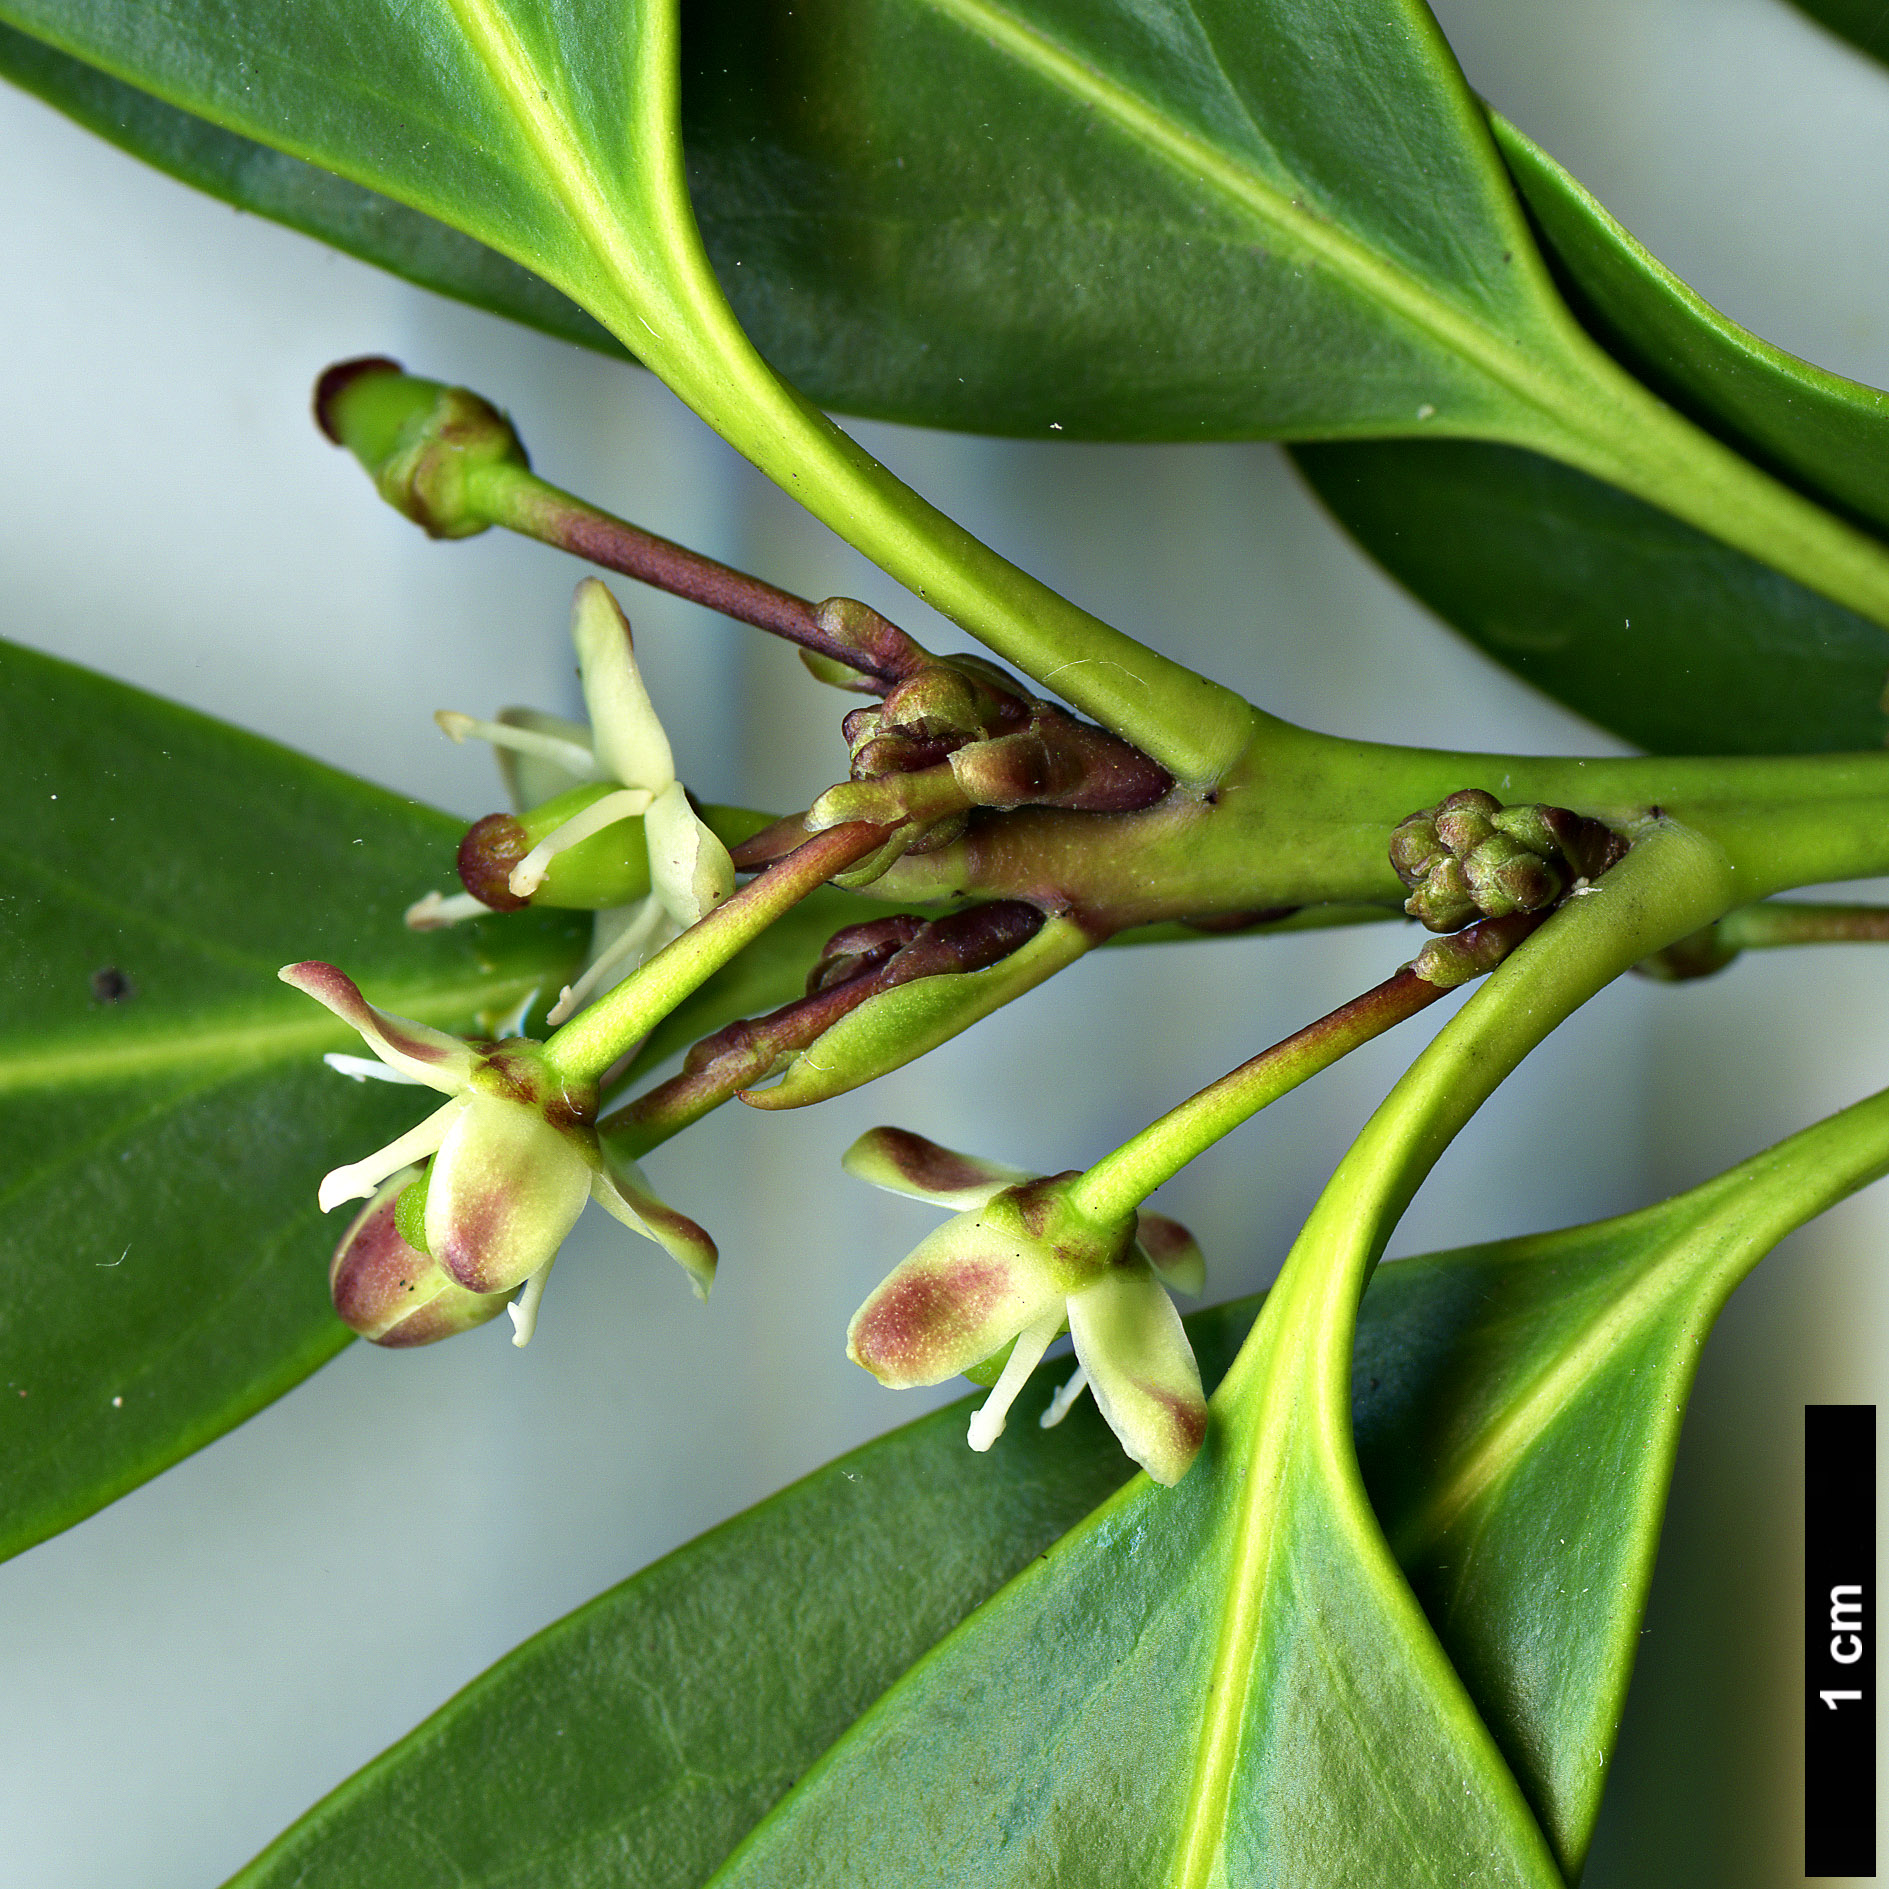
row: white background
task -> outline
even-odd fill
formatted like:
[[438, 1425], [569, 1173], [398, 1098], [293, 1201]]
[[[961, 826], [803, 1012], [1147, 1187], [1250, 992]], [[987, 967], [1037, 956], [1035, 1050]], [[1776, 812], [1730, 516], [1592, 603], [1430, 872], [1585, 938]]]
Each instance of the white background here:
[[[501, 1326], [415, 1356], [358, 1347], [241, 1430], [0, 1573], [0, 1886], [209, 1885], [519, 1639], [671, 1546], [921, 1405], [880, 1390], [843, 1359], [846, 1316], [931, 1220], [839, 1177], [838, 1151], [876, 1120], [1047, 1169], [1088, 1161], [1187, 1090], [1378, 977], [1408, 949], [1399, 934], [1367, 933], [1103, 954], [920, 1066], [804, 1117], [725, 1110], [655, 1160], [656, 1181], [721, 1238], [724, 1272], [705, 1312], [664, 1260], [587, 1221], [560, 1268], [534, 1348], [513, 1352]], [[0, 522], [5, 634], [96, 666], [472, 816], [499, 803], [487, 760], [434, 734], [431, 709], [576, 705], [565, 626], [573, 564], [502, 535], [435, 546], [386, 509], [306, 419], [307, 386], [324, 363], [369, 350], [477, 387], [512, 410], [546, 474], [639, 521], [810, 594], [858, 593], [941, 646], [957, 639], [757, 478], [646, 377], [435, 299], [144, 171], [26, 98], [0, 94], [0, 326], [7, 358]], [[1735, 317], [1828, 366], [1889, 385], [1889, 78], [1769, 0], [1453, 0], [1442, 12], [1474, 83], [1565, 162], [1663, 258]], [[1774, 1885], [1797, 1877], [1796, 1441], [1804, 1401], [1877, 1401], [1883, 1387], [1883, 1203], [1866, 1196], [1788, 1244], [1739, 1295], [1707, 1353], [1592, 1884]], [[1459, 645], [1357, 558], [1269, 448], [1112, 449], [952, 439], [870, 426], [868, 445], [946, 509], [1080, 601], [1293, 718], [1359, 735], [1470, 747], [1619, 751]], [[1889, 1079], [1881, 957], [1861, 948], [1742, 963], [1708, 986], [1611, 990], [1514, 1079], [1426, 1188], [1393, 1250], [1411, 1252], [1617, 1212], [1693, 1181]], [[705, 798], [796, 806], [843, 769], [835, 698], [759, 636], [620, 585], [685, 777]], [[1207, 1245], [1217, 1298], [1262, 1284], [1341, 1148], [1424, 1033], [1414, 1027], [1275, 1107], [1167, 1190]]]

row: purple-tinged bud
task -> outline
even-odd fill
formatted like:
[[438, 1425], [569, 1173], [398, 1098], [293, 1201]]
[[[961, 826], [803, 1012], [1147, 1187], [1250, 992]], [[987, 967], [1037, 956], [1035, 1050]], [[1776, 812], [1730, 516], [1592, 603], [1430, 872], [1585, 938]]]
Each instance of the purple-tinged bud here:
[[1514, 914], [1506, 917], [1485, 919], [1447, 936], [1430, 940], [1409, 967], [1419, 978], [1441, 989], [1452, 989], [1489, 973], [1543, 921], [1543, 914]]
[[914, 940], [925, 927], [925, 921], [913, 914], [901, 914], [845, 928], [829, 939], [807, 979], [806, 992], [810, 996], [878, 966]]
[[1435, 810], [1435, 829], [1442, 844], [1461, 859], [1490, 836], [1494, 830], [1493, 816], [1501, 810], [1501, 803], [1493, 796], [1481, 790], [1469, 789], [1449, 795]]
[[1405, 910], [1434, 932], [1451, 932], [1468, 923], [1479, 915], [1462, 862], [1450, 855], [1445, 855], [1433, 865], [1423, 881], [1406, 902]]
[[1434, 818], [1427, 811], [1407, 817], [1392, 833], [1389, 852], [1390, 862], [1407, 890], [1416, 890], [1446, 850], [1439, 839]]
[[965, 741], [988, 737], [1024, 724], [1036, 705], [1034, 699], [997, 666], [971, 657], [938, 659], [898, 684], [885, 698], [884, 711], [886, 725], [955, 746]]
[[1496, 819], [1498, 829], [1512, 834], [1544, 858], [1565, 861], [1574, 876], [1594, 881], [1626, 855], [1629, 842], [1600, 821], [1580, 816], [1565, 808], [1545, 806], [1526, 806], [1504, 810]]
[[934, 660], [915, 640], [872, 608], [852, 598], [836, 597], [825, 600], [815, 608], [815, 622], [822, 635], [833, 645], [855, 653], [861, 658], [861, 667], [882, 684], [901, 680]]
[[388, 1348], [405, 1348], [434, 1342], [487, 1323], [505, 1310], [506, 1293], [485, 1295], [467, 1291], [401, 1233], [403, 1218], [411, 1225], [415, 1215], [400, 1213], [409, 1196], [423, 1203], [425, 1182], [408, 1169], [385, 1183], [345, 1231], [330, 1267], [330, 1292], [339, 1317], [359, 1335]]
[[1558, 807], [1527, 805], [1504, 808], [1487, 792], [1468, 788], [1406, 818], [1391, 833], [1389, 863], [1412, 893], [1404, 908], [1436, 932], [1451, 931], [1479, 916], [1496, 917], [1547, 910], [1565, 896], [1572, 880], [1596, 878], [1624, 856], [1628, 843], [1604, 824]]
[[1052, 748], [1034, 728], [959, 748], [951, 757], [951, 770], [968, 798], [976, 805], [1000, 809], [1056, 802], [1081, 786], [1084, 775], [1080, 757], [1065, 747]]
[[506, 417], [473, 392], [407, 375], [396, 362], [370, 356], [329, 367], [317, 383], [314, 399], [316, 420], [327, 437], [352, 451], [373, 479], [383, 498], [435, 538], [460, 538], [482, 532], [492, 521], [475, 505], [471, 487], [480, 471], [502, 465], [528, 471], [529, 459]]
[[641, 815], [617, 815], [600, 829], [555, 850], [528, 898], [513, 890], [511, 877], [532, 850], [599, 804], [622, 793], [611, 783], [590, 782], [578, 785], [519, 815], [491, 814], [474, 825], [460, 845], [457, 864], [465, 890], [496, 911], [515, 911], [527, 904], [592, 911], [629, 905], [647, 896], [651, 886], [649, 848]]
[[997, 964], [1031, 940], [1045, 923], [1042, 910], [1019, 900], [1000, 900], [977, 906], [927, 924], [888, 963], [881, 987], [890, 988], [918, 977], [968, 973]]
[[850, 772], [852, 780], [867, 781], [924, 771], [936, 767], [950, 752], [948, 745], [932, 738], [913, 735], [899, 730], [881, 730], [864, 741], [852, 752]]
[[509, 912], [523, 909], [531, 902], [510, 892], [510, 876], [532, 847], [522, 822], [514, 815], [494, 812], [475, 823], [462, 840], [457, 855], [457, 872], [466, 891], [495, 911]]
[[1559, 898], [1566, 885], [1565, 876], [1518, 841], [1494, 829], [1462, 862], [1471, 895], [1482, 914], [1495, 918], [1518, 911], [1530, 912], [1545, 909]]

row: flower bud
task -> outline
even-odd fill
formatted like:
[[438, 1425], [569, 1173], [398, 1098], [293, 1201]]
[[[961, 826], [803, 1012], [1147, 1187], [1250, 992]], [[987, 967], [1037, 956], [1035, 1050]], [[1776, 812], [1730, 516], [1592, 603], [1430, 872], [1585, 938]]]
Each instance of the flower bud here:
[[1531, 912], [1545, 909], [1559, 897], [1566, 883], [1562, 874], [1515, 839], [1495, 829], [1462, 862], [1470, 893], [1480, 911], [1487, 916], [1505, 916], [1515, 911]]
[[476, 822], [462, 841], [456, 864], [466, 890], [497, 911], [514, 911], [530, 905], [597, 911], [630, 904], [648, 895], [651, 884], [648, 845], [641, 815], [618, 816], [597, 832], [553, 853], [536, 888], [525, 898], [512, 889], [512, 876], [536, 846], [586, 811], [621, 792], [611, 783], [583, 783], [519, 815], [497, 813]]
[[806, 994], [810, 996], [879, 966], [912, 942], [925, 927], [925, 921], [912, 914], [901, 914], [845, 928], [831, 936], [807, 979]]
[[1462, 862], [1446, 853], [1437, 861], [1406, 903], [1405, 910], [1432, 931], [1447, 932], [1456, 930], [1478, 916], [1478, 909]]
[[[409, 1168], [385, 1182], [344, 1233], [330, 1267], [330, 1292], [339, 1317], [360, 1336], [392, 1349], [428, 1344], [487, 1323], [505, 1309], [507, 1295], [468, 1292], [403, 1234], [403, 1221], [410, 1232], [423, 1217], [426, 1177]], [[417, 1200], [420, 1213], [401, 1210]]]
[[1435, 810], [1434, 820], [1439, 842], [1459, 858], [1465, 857], [1494, 831], [1493, 816], [1501, 811], [1501, 803], [1492, 795], [1479, 789], [1466, 789], [1448, 796]]
[[1451, 932], [1480, 916], [1490, 918], [1547, 911], [1567, 893], [1571, 881], [1596, 879], [1624, 855], [1628, 843], [1604, 824], [1563, 808], [1538, 805], [1503, 806], [1484, 790], [1466, 788], [1400, 822], [1390, 837], [1389, 862], [1411, 894], [1404, 909], [1434, 931]]
[[1438, 835], [1434, 818], [1426, 811], [1407, 817], [1392, 833], [1389, 852], [1390, 863], [1407, 889], [1415, 891], [1446, 852]]
[[328, 439], [353, 451], [385, 500], [434, 537], [452, 539], [478, 534], [492, 522], [475, 506], [472, 485], [479, 471], [500, 464], [528, 471], [529, 459], [506, 417], [473, 392], [407, 375], [393, 360], [367, 356], [330, 367], [318, 381], [314, 398], [315, 418]]

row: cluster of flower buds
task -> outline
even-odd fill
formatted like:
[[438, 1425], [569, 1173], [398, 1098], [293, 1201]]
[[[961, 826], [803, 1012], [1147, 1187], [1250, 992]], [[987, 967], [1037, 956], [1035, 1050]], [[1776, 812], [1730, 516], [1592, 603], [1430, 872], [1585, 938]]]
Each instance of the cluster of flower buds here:
[[1079, 1212], [1068, 1197], [1075, 1173], [1043, 1178], [950, 1151], [904, 1130], [869, 1131], [843, 1158], [847, 1171], [890, 1191], [958, 1210], [871, 1293], [848, 1327], [849, 1355], [888, 1387], [933, 1385], [961, 1372], [993, 1387], [969, 1426], [971, 1447], [987, 1451], [1002, 1433], [1009, 1409], [1056, 1336], [1068, 1329], [1079, 1366], [1040, 1418], [1045, 1427], [1058, 1422], [1086, 1387], [1129, 1455], [1159, 1482], [1173, 1485], [1189, 1468], [1206, 1433], [1206, 1405], [1196, 1361], [1165, 1284], [1197, 1294], [1204, 1284], [1204, 1262], [1191, 1236], [1174, 1221], [1146, 1211], [1106, 1226]]
[[1597, 878], [1626, 853], [1627, 842], [1603, 823], [1560, 808], [1532, 804], [1506, 807], [1488, 792], [1469, 788], [1407, 818], [1392, 833], [1389, 860], [1410, 893], [1404, 909], [1435, 933], [1452, 933], [1476, 920], [1545, 912], [1577, 885]]
[[[973, 811], [1039, 806], [1090, 812], [1128, 812], [1151, 806], [1173, 787], [1172, 776], [1129, 743], [1033, 694], [997, 665], [977, 656], [933, 657], [907, 641], [910, 653], [878, 704], [852, 709], [842, 724], [850, 755], [850, 779], [819, 797], [798, 826], [784, 823], [778, 844], [850, 821], [867, 821], [894, 829], [884, 849], [839, 882], [865, 884], [906, 852], [931, 851], [960, 838]], [[848, 639], [874, 632], [882, 620], [858, 605], [860, 622], [835, 614], [830, 627], [837, 638]], [[862, 643], [861, 659], [884, 660], [879, 648]]]

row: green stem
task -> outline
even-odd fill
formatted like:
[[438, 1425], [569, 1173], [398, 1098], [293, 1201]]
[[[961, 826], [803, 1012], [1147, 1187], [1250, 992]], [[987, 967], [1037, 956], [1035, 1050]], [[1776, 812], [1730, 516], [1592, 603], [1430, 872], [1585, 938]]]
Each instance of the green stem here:
[[[1571, 899], [1495, 973], [1408, 1070], [1353, 1144], [1314, 1207], [1267, 1304], [1288, 1320], [1312, 1300], [1321, 1306], [1319, 1352], [1325, 1390], [1342, 1399], [1356, 1307], [1369, 1273], [1409, 1199], [1455, 1136], [1521, 1060], [1582, 1004], [1638, 961], [1722, 915], [1735, 897], [1732, 863], [1712, 839], [1670, 820], [1654, 821], [1591, 897]], [[1250, 1379], [1243, 1352], [1218, 1395], [1231, 1407], [1242, 1403]]]
[[1758, 949], [1820, 943], [1889, 942], [1889, 907], [1874, 905], [1778, 901], [1744, 907], [1726, 914], [1714, 927], [1720, 941], [1733, 950]]
[[553, 86], [483, 0], [452, 0], [491, 70], [506, 77], [523, 136], [542, 152], [544, 181], [559, 199], [586, 261], [558, 280], [735, 448], [846, 540], [1013, 666], [1135, 745], [1185, 782], [1209, 783], [1227, 770], [1250, 743], [1256, 717], [1238, 696], [1100, 621], [995, 553], [904, 485], [769, 368], [736, 321], [703, 250], [688, 193], [680, 132], [679, 20], [673, 3], [644, 8], [627, 54], [628, 113], [615, 174], [633, 181], [642, 226], [633, 232], [619, 205], [572, 152]]
[[776, 863], [676, 939], [624, 981], [557, 1030], [545, 1043], [545, 1056], [557, 1073], [572, 1081], [596, 1081], [656, 1023], [804, 897], [885, 842], [885, 830], [859, 822], [824, 832]]
[[1352, 1051], [1448, 994], [1444, 986], [1429, 983], [1407, 965], [1387, 980], [1254, 1057], [1183, 1102], [1090, 1167], [1068, 1190], [1069, 1206], [1105, 1224], [1123, 1220], [1151, 1194], [1207, 1148], [1262, 1109]]
[[1561, 401], [1537, 432], [1523, 428], [1516, 442], [1534, 447], [1653, 504], [1882, 626], [1889, 626], [1889, 546], [1789, 487], [1667, 405], [1576, 329], [1587, 382]]

